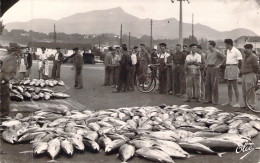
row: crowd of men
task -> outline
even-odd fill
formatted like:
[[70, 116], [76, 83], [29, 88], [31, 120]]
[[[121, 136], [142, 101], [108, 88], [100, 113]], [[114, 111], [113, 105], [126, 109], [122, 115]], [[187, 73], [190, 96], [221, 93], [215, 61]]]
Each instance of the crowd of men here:
[[[253, 44], [246, 44], [242, 53], [233, 46], [233, 39], [225, 39], [224, 41], [226, 48], [225, 52], [218, 50], [214, 41], [209, 41], [208, 44], [206, 53], [204, 53], [201, 45], [191, 44], [188, 49], [187, 45], [182, 46], [178, 43], [173, 50], [173, 48], [168, 49], [166, 44], [164, 43], [159, 44], [160, 50], [155, 45], [151, 53], [148, 52], [144, 44], [140, 44], [140, 47], [136, 46], [129, 51], [124, 43], [118, 48], [109, 47], [108, 51], [105, 56], [104, 62], [105, 66], [105, 77], [104, 86], [111, 86], [117, 89], [112, 93], [117, 93], [130, 91], [134, 91], [134, 85], [144, 83], [145, 78], [143, 78], [150, 68], [152, 72], [159, 72], [159, 82], [158, 91], [162, 94], [174, 95], [183, 98], [186, 93], [187, 97], [184, 102], [190, 102], [193, 100], [207, 104], [219, 105], [219, 93], [218, 89], [219, 81], [219, 68], [224, 63], [226, 67], [224, 77], [226, 79], [228, 91], [228, 102], [221, 105], [226, 105], [234, 107], [240, 107], [239, 101], [238, 80], [239, 74], [242, 73], [242, 79], [243, 101], [242, 108], [246, 108], [245, 100], [245, 96], [248, 89], [257, 84], [257, 76], [259, 73], [259, 64], [257, 56], [253, 53]], [[251, 99], [253, 102], [255, 99], [255, 94], [252, 94]], [[235, 100], [233, 103], [233, 89], [235, 93]], [[156, 65], [152, 67], [148, 66], [149, 64]]]
[[[57, 47], [56, 52], [51, 60], [50, 59], [46, 52], [46, 48], [42, 46], [40, 54], [38, 54], [39, 58], [38, 65], [39, 63], [39, 70], [38, 68], [39, 75], [39, 79], [47, 79], [60, 80], [61, 66], [62, 64], [66, 63], [69, 59], [73, 59], [74, 61], [74, 65], [72, 69], [75, 69], [75, 88], [80, 89], [84, 88], [83, 87], [82, 75], [83, 63], [84, 65], [83, 59], [83, 55], [80, 51], [76, 46], [73, 50], [73, 54], [69, 57], [65, 57], [63, 53], [61, 52], [61, 48]], [[15, 58], [12, 60], [17, 60], [17, 64], [13, 64], [19, 74], [19, 80], [30, 78], [32, 64], [32, 55], [30, 51], [29, 47], [22, 47], [19, 49], [11, 48], [10, 51], [10, 56], [12, 56]], [[49, 62], [52, 61], [53, 63], [52, 72], [50, 77], [49, 73]]]

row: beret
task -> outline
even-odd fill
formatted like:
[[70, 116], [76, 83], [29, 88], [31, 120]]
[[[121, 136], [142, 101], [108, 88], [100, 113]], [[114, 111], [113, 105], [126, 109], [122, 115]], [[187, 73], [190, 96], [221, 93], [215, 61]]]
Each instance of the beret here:
[[160, 43], [159, 46], [163, 46], [165, 47], [168, 46], [164, 43]]
[[253, 49], [253, 45], [251, 44], [247, 44], [243, 46], [245, 47], [243, 48], [248, 49]]
[[197, 46], [197, 44], [190, 44], [189, 48], [190, 47]]

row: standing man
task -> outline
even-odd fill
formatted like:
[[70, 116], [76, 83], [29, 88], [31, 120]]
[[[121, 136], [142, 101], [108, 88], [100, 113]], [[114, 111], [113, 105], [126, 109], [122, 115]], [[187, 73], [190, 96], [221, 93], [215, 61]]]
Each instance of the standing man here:
[[25, 55], [27, 58], [27, 70], [25, 76], [27, 78], [29, 78], [31, 72], [32, 62], [32, 53], [31, 55], [29, 47], [24, 48], [26, 49]]
[[[239, 76], [239, 72], [241, 68], [242, 64], [242, 55], [240, 51], [237, 48], [233, 47], [233, 40], [231, 39], [225, 39], [224, 41], [227, 51], [226, 65], [225, 74], [225, 78], [227, 81], [228, 91], [229, 101], [222, 105], [226, 105], [234, 107], [240, 107], [239, 101], [239, 97], [238, 84], [237, 80]], [[233, 87], [235, 94], [236, 98], [236, 102], [233, 106], [232, 101], [232, 87]]]
[[[137, 59], [139, 63], [139, 71], [138, 69], [139, 73], [139, 78], [142, 75], [145, 75], [147, 73], [148, 69], [148, 65], [150, 62], [150, 56], [144, 44], [140, 44], [141, 51], [140, 52], [138, 56], [137, 55]], [[145, 77], [146, 76], [142, 76], [144, 77], [139, 79], [141, 80], [140, 83], [144, 83]]]
[[113, 59], [112, 53], [113, 49], [114, 48], [110, 47], [107, 49], [109, 50], [106, 54], [104, 59], [105, 71], [105, 75], [104, 86], [110, 86], [112, 83], [112, 57]]
[[181, 51], [181, 46], [182, 45], [178, 44], [176, 46], [176, 52], [173, 56], [173, 85], [174, 95], [176, 95], [182, 98], [185, 93], [185, 88], [184, 86], [186, 82], [185, 77], [185, 71], [184, 64], [185, 66], [186, 55], [185, 53]]
[[60, 80], [60, 75], [61, 65], [63, 61], [63, 56], [64, 58], [63, 52], [62, 54], [59, 47], [56, 48], [57, 51], [55, 55], [54, 56], [53, 64], [52, 73], [52, 78], [55, 80]]
[[126, 44], [122, 44], [121, 47], [122, 53], [122, 57], [120, 62], [120, 66], [119, 83], [116, 91], [113, 91], [113, 93], [118, 93], [122, 92], [122, 88], [124, 93], [125, 92], [128, 90], [128, 77], [129, 65], [131, 62], [131, 57], [127, 51], [127, 47]]
[[113, 49], [112, 54], [113, 58], [112, 56], [112, 63], [113, 71], [112, 69], [113, 79], [113, 88], [116, 88], [118, 86], [119, 76], [120, 66], [119, 68], [120, 64], [120, 59], [119, 54], [115, 51], [117, 50]]
[[220, 51], [215, 48], [216, 44], [214, 41], [209, 41], [208, 44], [208, 48], [209, 50], [207, 54], [206, 65], [207, 69], [206, 72], [205, 89], [205, 93], [204, 104], [209, 104], [214, 103], [212, 104], [216, 105], [218, 104], [219, 96], [218, 88], [219, 82], [219, 68], [224, 60], [225, 60], [225, 55]]
[[[201, 56], [196, 52], [197, 50], [197, 45], [195, 44], [191, 44], [190, 46], [191, 50], [191, 54], [189, 54], [186, 58], [186, 69], [187, 79], [186, 77], [187, 83], [187, 92], [188, 98], [184, 101], [186, 102], [190, 102], [194, 94], [194, 98], [197, 99], [197, 102], [200, 102], [201, 88], [201, 71], [200, 73]], [[194, 93], [193, 91], [194, 89]]]
[[168, 95], [172, 95], [173, 93], [173, 60], [174, 50], [172, 49], [170, 49], [170, 55], [171, 56], [167, 57], [166, 66], [167, 64], [167, 81]]
[[135, 70], [135, 66], [137, 62], [137, 58], [138, 48], [136, 45], [133, 49], [133, 52], [130, 52], [131, 54], [130, 53], [131, 57], [131, 64], [129, 66], [128, 81], [129, 79], [129, 91], [134, 91], [134, 82]]
[[41, 48], [42, 52], [39, 56], [39, 77], [40, 79], [44, 78], [42, 79], [47, 79], [49, 76], [49, 63], [46, 51], [46, 49], [47, 48], [43, 47]]
[[187, 45], [183, 45], [183, 51], [182, 52], [186, 54], [186, 56], [190, 54], [189, 50]]
[[[245, 53], [242, 66], [242, 82], [243, 100], [243, 104], [241, 108], [246, 108], [246, 94], [250, 88], [256, 85], [257, 81], [257, 74], [259, 74], [259, 65], [257, 61], [258, 59], [256, 55], [252, 52], [253, 46], [252, 44], [247, 44], [243, 47], [245, 48], [244, 53]], [[251, 105], [254, 106], [255, 106], [256, 100], [256, 96], [255, 91], [251, 91], [250, 94], [251, 95], [247, 97], [251, 98], [247, 100], [249, 100]]]
[[159, 83], [160, 93], [162, 94], [166, 94], [167, 88], [167, 69], [166, 65], [167, 59], [170, 55], [170, 54], [166, 52], [166, 44], [164, 43], [160, 43], [162, 44], [159, 44], [161, 51], [159, 59]]
[[205, 97], [204, 98], [205, 94], [205, 74], [206, 76], [205, 68], [206, 54], [202, 51], [202, 47], [203, 46], [199, 45], [197, 47], [197, 53], [201, 55], [201, 63], [200, 67], [201, 75], [201, 92], [202, 92], [201, 97], [202, 101]]

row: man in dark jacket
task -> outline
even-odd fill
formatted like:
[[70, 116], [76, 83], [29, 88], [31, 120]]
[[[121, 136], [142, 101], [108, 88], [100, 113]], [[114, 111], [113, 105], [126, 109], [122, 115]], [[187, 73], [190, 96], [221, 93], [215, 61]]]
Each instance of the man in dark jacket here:
[[54, 56], [53, 64], [52, 73], [52, 78], [56, 80], [60, 80], [60, 73], [61, 65], [63, 60], [63, 56], [64, 56], [62, 52], [61, 52], [59, 47], [56, 48], [57, 51], [55, 55]]
[[122, 44], [121, 47], [122, 53], [122, 57], [120, 62], [120, 66], [119, 83], [116, 91], [113, 91], [113, 93], [119, 93], [123, 90], [125, 92], [129, 89], [128, 86], [128, 75], [129, 67], [131, 64], [131, 57], [128, 52], [127, 50], [127, 46], [124, 44]]
[[31, 72], [32, 62], [32, 53], [31, 55], [29, 47], [25, 47], [26, 50], [25, 55], [27, 58], [27, 71], [25, 75], [26, 78], [29, 78]]

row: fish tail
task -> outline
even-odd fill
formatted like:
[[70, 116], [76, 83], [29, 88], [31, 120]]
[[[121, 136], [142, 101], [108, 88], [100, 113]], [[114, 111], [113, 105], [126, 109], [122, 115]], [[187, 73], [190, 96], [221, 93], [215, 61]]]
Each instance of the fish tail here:
[[218, 153], [216, 154], [220, 157], [223, 157], [221, 156], [227, 153], [228, 152], [220, 152], [222, 153]]
[[55, 160], [48, 160], [50, 161], [46, 161], [49, 162], [59, 162]]

